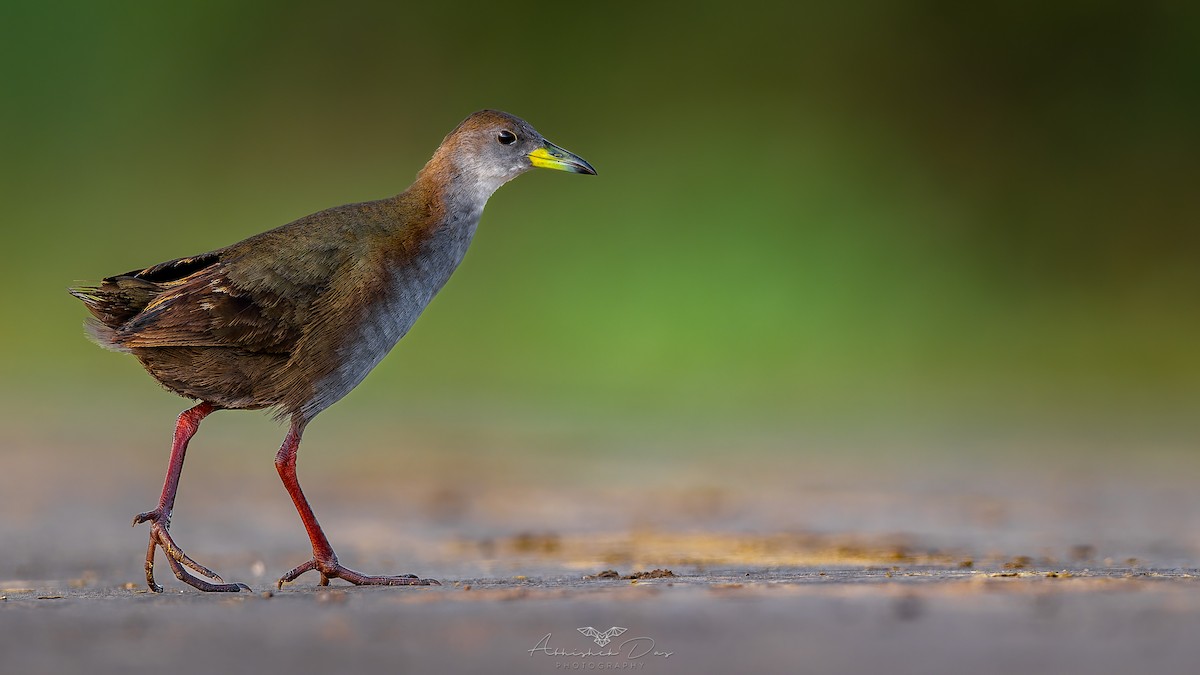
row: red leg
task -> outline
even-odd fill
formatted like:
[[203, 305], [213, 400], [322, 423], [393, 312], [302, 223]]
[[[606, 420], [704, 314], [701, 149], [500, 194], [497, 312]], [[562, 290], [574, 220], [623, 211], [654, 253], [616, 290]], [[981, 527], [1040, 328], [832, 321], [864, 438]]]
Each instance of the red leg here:
[[299, 484], [296, 473], [297, 452], [305, 423], [294, 420], [275, 460], [277, 470], [295, 505], [313, 546], [313, 558], [285, 574], [276, 584], [280, 589], [283, 584], [293, 581], [305, 572], [316, 570], [320, 573], [320, 585], [328, 585], [330, 578], [340, 578], [356, 585], [441, 585], [435, 580], [418, 578], [414, 575], [390, 576], [373, 576], [361, 574], [340, 565], [336, 555], [320, 526]]
[[194, 561], [177, 546], [169, 534], [169, 526], [176, 494], [188, 443], [197, 430], [201, 421], [216, 408], [212, 404], [203, 402], [179, 415], [176, 426], [169, 465], [158, 507], [152, 511], [136, 515], [133, 525], [148, 521], [152, 522], [145, 567], [147, 584], [154, 593], [164, 591], [154, 580], [154, 559], [157, 547], [162, 547], [167, 558], [167, 562], [178, 579], [202, 591], [224, 591], [235, 592], [250, 589], [243, 584], [214, 584], [195, 577], [185, 570], [184, 565], [207, 577], [221, 581], [217, 574]]

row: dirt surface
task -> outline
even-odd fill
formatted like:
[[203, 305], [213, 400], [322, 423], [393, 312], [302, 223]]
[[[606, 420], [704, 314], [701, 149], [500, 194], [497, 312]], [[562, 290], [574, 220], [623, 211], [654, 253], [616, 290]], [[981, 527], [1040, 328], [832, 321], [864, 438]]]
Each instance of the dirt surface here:
[[132, 514], [153, 507], [166, 457], [134, 443], [88, 455], [59, 438], [57, 453], [30, 439], [13, 439], [0, 469], [0, 673], [527, 672], [589, 671], [811, 673], [1193, 673], [1200, 662], [1200, 526], [1196, 463], [1177, 454], [1096, 457], [1091, 462], [999, 453], [962, 460], [943, 455], [817, 455], [788, 447], [764, 450], [753, 460], [719, 447], [683, 452], [663, 448], [566, 456], [525, 438], [424, 448], [419, 440], [395, 454], [367, 446], [350, 462], [335, 454], [302, 453], [300, 476], [344, 564], [369, 573], [413, 573], [442, 580], [441, 587], [391, 588], [318, 587], [312, 574], [277, 591], [272, 580], [308, 557], [307, 539], [271, 466], [271, 453], [241, 454], [218, 431], [194, 445], [184, 474], [172, 532], [188, 554], [255, 592], [206, 596], [178, 583], [158, 556], [163, 594], [147, 593], [140, 569], [148, 529], [128, 527]]
[[[722, 571], [634, 583], [622, 580], [581, 581], [578, 577], [461, 580], [440, 588], [400, 589], [297, 586], [280, 592], [217, 596], [173, 589], [162, 595], [105, 586], [79, 588], [67, 583], [39, 582], [34, 589], [8, 589], [0, 613], [5, 673], [122, 672], [542, 672], [613, 669], [668, 673], [720, 672], [837, 673], [1041, 672], [1068, 673], [1194, 672], [1199, 649], [1193, 637], [1200, 631], [1200, 585], [1193, 574], [1176, 571], [1107, 571], [1048, 577], [1043, 572], [995, 573], [915, 569], [899, 573], [857, 570]], [[602, 633], [616, 627], [627, 629], [603, 647], [578, 631], [590, 626]]]

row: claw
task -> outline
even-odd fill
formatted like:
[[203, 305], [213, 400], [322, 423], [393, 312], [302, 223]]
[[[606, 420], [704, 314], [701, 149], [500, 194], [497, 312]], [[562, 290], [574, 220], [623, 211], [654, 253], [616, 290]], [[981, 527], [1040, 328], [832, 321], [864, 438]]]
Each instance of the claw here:
[[[202, 591], [217, 592], [227, 592], [252, 591], [246, 584], [237, 583], [225, 584], [220, 576], [208, 568], [196, 562], [175, 544], [169, 533], [167, 523], [159, 510], [138, 514], [134, 519], [134, 525], [144, 522], [151, 521], [151, 528], [145, 566], [147, 583], [151, 591], [161, 593], [164, 589], [154, 580], [154, 559], [157, 547], [162, 547], [168, 564], [177, 578], [181, 581]], [[218, 582], [214, 584], [196, 577], [186, 571], [185, 566]]]

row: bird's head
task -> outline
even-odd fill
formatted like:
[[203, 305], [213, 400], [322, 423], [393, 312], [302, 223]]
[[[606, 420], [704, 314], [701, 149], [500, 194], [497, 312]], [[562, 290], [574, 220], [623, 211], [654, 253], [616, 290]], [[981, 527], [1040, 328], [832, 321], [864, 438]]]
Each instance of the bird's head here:
[[595, 175], [595, 169], [584, 159], [546, 140], [528, 123], [517, 117], [501, 111], [483, 110], [469, 116], [445, 138], [425, 171], [433, 170], [458, 184], [458, 188], [479, 190], [484, 199], [506, 182], [535, 167]]

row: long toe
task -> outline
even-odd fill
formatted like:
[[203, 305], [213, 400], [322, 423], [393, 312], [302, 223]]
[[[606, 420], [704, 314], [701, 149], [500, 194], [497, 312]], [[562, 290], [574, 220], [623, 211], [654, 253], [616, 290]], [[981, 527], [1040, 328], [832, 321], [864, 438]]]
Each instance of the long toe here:
[[291, 582], [306, 572], [315, 570], [320, 573], [320, 586], [328, 585], [329, 580], [334, 578], [341, 579], [355, 585], [402, 586], [441, 586], [440, 582], [434, 579], [423, 579], [411, 574], [401, 575], [365, 575], [338, 564], [322, 564], [314, 559], [312, 559], [288, 572], [277, 583], [277, 587], [282, 588], [283, 584]]
[[408, 586], [441, 586], [440, 582], [433, 579], [422, 579], [413, 574], [403, 575], [364, 575], [340, 566], [337, 577], [356, 585]]
[[177, 578], [181, 581], [190, 585], [199, 590], [207, 592], [238, 592], [242, 591], [253, 592], [247, 585], [240, 583], [210, 583], [191, 574], [174, 558], [168, 557], [168, 563]]

